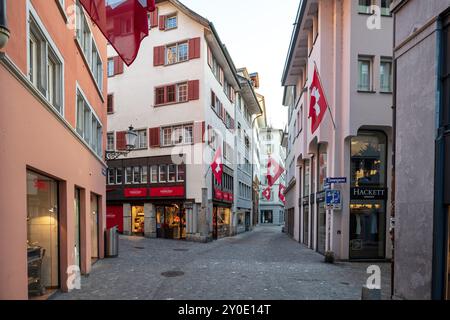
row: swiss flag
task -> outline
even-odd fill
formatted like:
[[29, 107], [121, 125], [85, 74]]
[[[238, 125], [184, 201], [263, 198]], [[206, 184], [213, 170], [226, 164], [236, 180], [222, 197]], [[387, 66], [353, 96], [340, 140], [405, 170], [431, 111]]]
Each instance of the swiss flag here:
[[219, 184], [222, 184], [223, 166], [222, 155], [222, 151], [220, 146], [217, 150], [212, 163], [211, 166], [212, 171], [214, 176], [216, 180]]
[[87, 13], [119, 55], [125, 64], [129, 66], [133, 63], [138, 53], [141, 41], [149, 35], [148, 16], [148, 11], [155, 12], [155, 0], [79, 0]]
[[319, 127], [325, 115], [328, 108], [327, 102], [324, 93], [319, 74], [316, 66], [315, 66], [313, 79], [310, 88], [310, 101], [309, 118], [311, 118], [312, 125], [311, 130], [313, 134]]
[[263, 195], [267, 200], [268, 201], [272, 200], [271, 199], [271, 188], [270, 186], [268, 187], [263, 191]]
[[286, 200], [285, 195], [286, 187], [284, 185], [280, 184], [279, 187], [279, 199], [284, 203], [282, 204], [286, 204]]
[[285, 169], [279, 165], [279, 163], [272, 158], [269, 158], [268, 164], [267, 169], [268, 167], [267, 178], [268, 180], [268, 184], [271, 188], [273, 186], [283, 173]]

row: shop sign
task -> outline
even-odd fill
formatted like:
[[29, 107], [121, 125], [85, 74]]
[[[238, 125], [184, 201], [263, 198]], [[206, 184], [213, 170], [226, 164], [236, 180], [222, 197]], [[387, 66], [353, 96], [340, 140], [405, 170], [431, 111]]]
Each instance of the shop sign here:
[[342, 210], [342, 201], [341, 192], [338, 190], [327, 190], [325, 196], [325, 208], [328, 210]]
[[225, 201], [229, 201], [229, 193], [225, 192], [223, 192], [223, 200]]
[[182, 186], [177, 186], [173, 187], [158, 187], [150, 188], [150, 197], [160, 198], [169, 197], [184, 197], [185, 191], [184, 187]]
[[214, 198], [219, 200], [223, 200], [223, 192], [221, 190], [217, 189], [215, 189], [215, 194]]
[[125, 197], [129, 198], [133, 198], [135, 197], [139, 198], [146, 197], [147, 195], [147, 189], [143, 188], [128, 188], [124, 190], [124, 193]]
[[347, 178], [345, 177], [329, 177], [331, 178], [326, 178], [326, 183], [331, 184], [346, 184], [347, 182]]
[[386, 200], [387, 198], [387, 189], [385, 188], [363, 187], [360, 187], [358, 188], [351, 188], [350, 194], [351, 198], [351, 199], [358, 200]]
[[316, 194], [316, 202], [318, 203], [325, 202], [325, 195], [326, 195], [325, 191], [323, 191]]

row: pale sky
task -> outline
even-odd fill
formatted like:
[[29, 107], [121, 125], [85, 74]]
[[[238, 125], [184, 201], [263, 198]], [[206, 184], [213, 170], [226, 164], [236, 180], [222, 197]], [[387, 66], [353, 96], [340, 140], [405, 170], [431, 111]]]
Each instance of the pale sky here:
[[181, 2], [202, 16], [213, 22], [222, 41], [226, 46], [237, 68], [246, 67], [250, 73], [258, 71], [260, 78], [260, 87], [257, 91], [266, 97], [267, 116], [268, 123], [283, 130], [287, 123], [287, 108], [282, 105], [283, 89], [281, 85], [281, 78], [297, 12], [299, 0], [229, 0], [225, 1], [213, 0], [181, 0]]

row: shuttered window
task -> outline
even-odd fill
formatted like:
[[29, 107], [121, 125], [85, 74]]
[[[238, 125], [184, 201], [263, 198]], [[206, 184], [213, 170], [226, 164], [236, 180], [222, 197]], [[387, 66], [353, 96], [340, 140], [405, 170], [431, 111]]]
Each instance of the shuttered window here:
[[154, 66], [172, 65], [178, 63], [188, 61], [194, 59], [199, 59], [201, 54], [201, 38], [194, 38], [187, 41], [175, 43], [168, 45], [162, 46], [158, 46], [154, 47]]
[[159, 106], [169, 104], [181, 103], [185, 102], [199, 99], [199, 80], [194, 80], [192, 81], [184, 82], [176, 84], [159, 87], [155, 89], [155, 106]]

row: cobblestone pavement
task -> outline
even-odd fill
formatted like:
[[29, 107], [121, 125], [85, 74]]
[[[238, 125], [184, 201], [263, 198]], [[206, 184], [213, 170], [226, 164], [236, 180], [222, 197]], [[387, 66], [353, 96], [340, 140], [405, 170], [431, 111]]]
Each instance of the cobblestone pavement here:
[[[95, 264], [89, 277], [82, 277], [81, 290], [75, 290], [70, 293], [57, 293], [52, 299], [121, 299], [186, 300], [237, 300], [258, 299], [262, 300], [279, 299], [285, 300], [338, 299], [361, 299], [361, 288], [368, 276], [365, 272], [370, 263], [357, 263], [339, 262], [333, 265], [325, 264], [322, 256], [302, 246], [281, 232], [281, 228], [273, 226], [258, 227], [252, 232], [206, 244], [157, 239], [148, 239], [133, 237], [120, 237], [120, 257], [113, 259], [104, 259]], [[382, 278], [383, 298], [389, 298], [390, 282], [390, 266], [385, 263], [376, 263], [382, 268]], [[185, 274], [178, 277], [166, 277], [161, 274], [168, 271], [179, 271]]]

